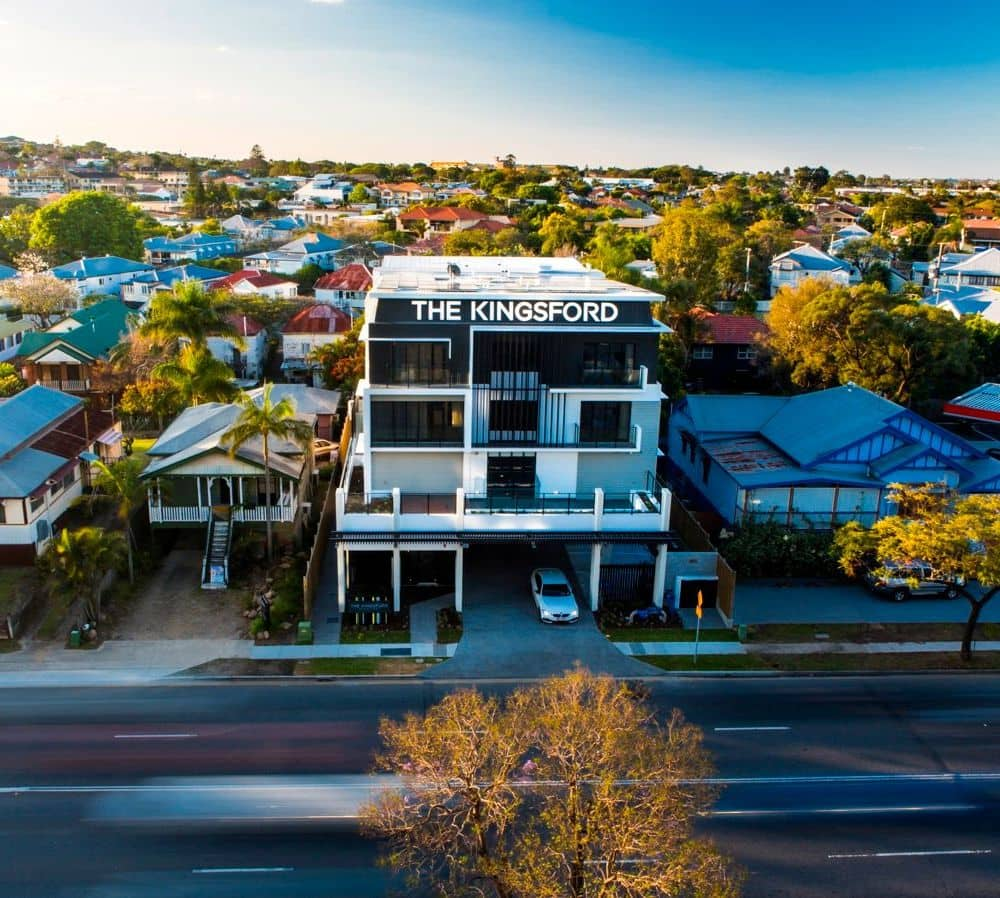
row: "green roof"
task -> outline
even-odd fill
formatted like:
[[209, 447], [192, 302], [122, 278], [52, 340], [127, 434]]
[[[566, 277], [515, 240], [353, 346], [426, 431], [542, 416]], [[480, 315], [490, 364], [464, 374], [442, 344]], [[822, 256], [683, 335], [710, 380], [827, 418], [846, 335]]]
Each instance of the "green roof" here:
[[119, 343], [128, 329], [127, 320], [132, 311], [120, 300], [112, 299], [97, 303], [72, 314], [68, 317], [80, 325], [71, 330], [33, 332], [26, 335], [18, 351], [18, 355], [24, 357], [32, 356], [49, 347], [62, 343], [74, 350], [81, 356], [81, 362], [105, 357], [112, 348]]

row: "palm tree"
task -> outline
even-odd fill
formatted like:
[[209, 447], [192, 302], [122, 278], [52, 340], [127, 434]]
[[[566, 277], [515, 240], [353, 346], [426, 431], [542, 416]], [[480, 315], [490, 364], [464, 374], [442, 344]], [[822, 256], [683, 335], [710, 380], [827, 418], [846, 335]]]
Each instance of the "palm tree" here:
[[110, 532], [94, 527], [86, 527], [75, 530], [65, 529], [49, 545], [40, 561], [41, 567], [46, 574], [50, 591], [71, 595], [83, 595], [86, 600], [85, 610], [88, 618], [99, 623], [101, 618], [101, 584], [108, 571], [119, 568], [125, 554], [125, 540], [121, 533]]
[[238, 391], [233, 381], [235, 374], [229, 366], [212, 356], [204, 346], [190, 343], [181, 350], [177, 357], [160, 363], [151, 370], [152, 377], [166, 382], [175, 388], [184, 406], [196, 405], [205, 402], [223, 402], [232, 400]]
[[[232, 425], [221, 437], [220, 444], [229, 446], [230, 455], [234, 457], [240, 446], [257, 437], [262, 437], [265, 477], [265, 490], [269, 507], [271, 499], [270, 437], [297, 443], [308, 453], [313, 439], [313, 428], [305, 421], [296, 418], [294, 405], [287, 396], [273, 404], [271, 397], [273, 384], [265, 382], [259, 402], [247, 393], [241, 393], [236, 402], [241, 408], [241, 413]], [[267, 558], [270, 563], [273, 555], [271, 514], [269, 510], [266, 516]]]
[[237, 328], [227, 320], [226, 315], [233, 310], [230, 304], [204, 289], [200, 281], [184, 280], [177, 283], [171, 291], [156, 294], [151, 301], [147, 320], [139, 329], [139, 333], [162, 344], [191, 344], [205, 348], [209, 336], [220, 336], [231, 340], [240, 348], [245, 344]]
[[140, 458], [133, 456], [122, 459], [110, 466], [99, 460], [93, 462], [99, 473], [94, 485], [96, 491], [112, 497], [118, 504], [118, 516], [124, 527], [129, 579], [130, 583], [134, 583], [134, 570], [133, 549], [137, 545], [131, 523], [133, 514], [144, 503], [146, 496], [146, 487], [140, 477], [145, 462]]

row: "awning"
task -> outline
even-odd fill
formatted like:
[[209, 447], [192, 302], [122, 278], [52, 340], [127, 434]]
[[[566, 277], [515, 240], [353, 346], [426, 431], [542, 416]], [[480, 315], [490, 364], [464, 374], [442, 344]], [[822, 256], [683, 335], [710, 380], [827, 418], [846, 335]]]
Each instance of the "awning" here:
[[79, 458], [84, 461], [91, 462], [100, 461], [99, 456], [92, 452], [84, 451], [79, 454]]
[[116, 428], [111, 428], [96, 437], [96, 441], [104, 445], [109, 446], [115, 445], [121, 441], [123, 437], [122, 432]]

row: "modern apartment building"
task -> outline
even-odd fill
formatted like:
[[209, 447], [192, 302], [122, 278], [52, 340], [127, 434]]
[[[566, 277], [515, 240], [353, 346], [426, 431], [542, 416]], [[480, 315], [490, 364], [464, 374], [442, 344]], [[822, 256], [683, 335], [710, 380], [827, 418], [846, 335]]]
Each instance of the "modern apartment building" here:
[[394, 606], [399, 607], [402, 568], [411, 552], [455, 554], [455, 605], [462, 609], [464, 551], [474, 544], [553, 542], [589, 551], [590, 606], [597, 608], [603, 547], [622, 542], [651, 546], [656, 557], [652, 602], [663, 602], [671, 495], [655, 477], [662, 392], [656, 377], [658, 340], [667, 329], [651, 315], [655, 292], [616, 282], [570, 258], [427, 257], [390, 256], [375, 271], [365, 307], [366, 370], [351, 406], [350, 437], [343, 477], [336, 496], [338, 599], [342, 610], [349, 594], [353, 552], [388, 552]]

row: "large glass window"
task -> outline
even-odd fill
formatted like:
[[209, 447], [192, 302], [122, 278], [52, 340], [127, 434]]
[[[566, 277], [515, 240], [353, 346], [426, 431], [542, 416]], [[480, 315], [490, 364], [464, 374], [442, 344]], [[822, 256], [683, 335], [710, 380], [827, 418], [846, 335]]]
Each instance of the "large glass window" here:
[[[538, 422], [539, 408], [537, 398], [512, 398], [510, 399], [491, 399], [489, 406], [489, 439], [491, 443], [530, 443], [536, 441], [538, 436]], [[516, 394], [528, 391], [512, 391]]]
[[626, 384], [638, 382], [638, 375], [636, 360], [636, 344], [620, 342], [588, 342], [584, 344], [583, 367], [583, 382], [599, 384]]
[[443, 384], [449, 381], [448, 343], [443, 342], [398, 342], [391, 345], [391, 364], [388, 381], [393, 384]]
[[630, 426], [631, 402], [581, 402], [580, 443], [627, 443], [630, 436]]
[[372, 405], [372, 437], [374, 446], [462, 445], [464, 437], [463, 403], [459, 401], [437, 401], [417, 402], [395, 401], [374, 401]]

